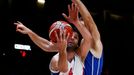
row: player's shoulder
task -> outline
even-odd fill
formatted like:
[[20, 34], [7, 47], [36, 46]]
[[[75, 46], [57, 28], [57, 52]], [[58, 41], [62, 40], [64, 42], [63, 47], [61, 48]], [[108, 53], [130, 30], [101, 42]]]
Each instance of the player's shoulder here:
[[55, 54], [52, 58], [51, 61], [58, 61], [59, 57], [59, 53]]
[[59, 72], [58, 69], [58, 59], [59, 53], [58, 53], [54, 55], [51, 60], [49, 67], [51, 72], [55, 73], [56, 71], [56, 73]]

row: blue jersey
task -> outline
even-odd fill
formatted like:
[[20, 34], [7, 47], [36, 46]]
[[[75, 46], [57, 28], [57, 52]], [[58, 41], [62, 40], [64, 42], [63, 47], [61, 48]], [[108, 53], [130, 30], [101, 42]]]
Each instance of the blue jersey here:
[[103, 52], [100, 58], [95, 58], [97, 57], [93, 56], [91, 52], [89, 51], [85, 59], [84, 64], [85, 68], [84, 66], [84, 75], [101, 75], [103, 64]]

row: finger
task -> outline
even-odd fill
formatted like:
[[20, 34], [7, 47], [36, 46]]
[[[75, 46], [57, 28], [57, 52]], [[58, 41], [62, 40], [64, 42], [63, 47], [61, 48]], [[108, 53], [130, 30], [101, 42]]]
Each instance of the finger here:
[[72, 3], [71, 6], [71, 10], [74, 10], [74, 3]]
[[16, 29], [24, 30], [22, 27], [18, 26], [17, 25]]
[[17, 21], [17, 23], [22, 24], [20, 21]]
[[62, 36], [63, 32], [62, 34], [62, 29], [60, 27], [60, 42], [63, 38]]
[[74, 9], [76, 13], [77, 10], [77, 4], [74, 4]]
[[54, 32], [56, 36], [56, 40], [59, 41], [59, 38], [57, 32], [56, 31]]
[[14, 23], [14, 25], [18, 25], [18, 23]]
[[66, 30], [64, 30], [63, 35], [63, 39], [66, 39]]
[[70, 32], [69, 34], [68, 32], [66, 40], [67, 39], [68, 41], [70, 34]]
[[64, 13], [62, 13], [63, 17], [66, 19], [68, 19], [67, 15]]
[[22, 30], [20, 29], [15, 30], [18, 32], [21, 32], [22, 34]]
[[74, 11], [78, 12], [79, 9], [76, 5], [76, 10]]
[[72, 0], [73, 3], [76, 3], [75, 0]]
[[65, 14], [64, 13], [62, 14], [66, 20], [70, 22], [71, 19]]
[[79, 7], [76, 7], [75, 12], [78, 18], [79, 16], [78, 13], [79, 15], [78, 8]]
[[70, 5], [68, 5], [68, 9], [69, 15], [70, 17], [71, 10]]
[[17, 27], [16, 25], [16, 30], [19, 29], [18, 25]]

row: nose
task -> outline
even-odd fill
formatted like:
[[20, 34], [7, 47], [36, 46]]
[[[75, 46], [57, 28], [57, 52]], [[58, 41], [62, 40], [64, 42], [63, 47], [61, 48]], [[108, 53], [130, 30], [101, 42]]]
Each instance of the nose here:
[[74, 36], [71, 36], [70, 39], [72, 42], [74, 40]]
[[68, 40], [70, 41], [74, 41], [76, 38], [75, 39], [75, 35], [74, 32], [71, 36], [71, 38], [70, 36]]

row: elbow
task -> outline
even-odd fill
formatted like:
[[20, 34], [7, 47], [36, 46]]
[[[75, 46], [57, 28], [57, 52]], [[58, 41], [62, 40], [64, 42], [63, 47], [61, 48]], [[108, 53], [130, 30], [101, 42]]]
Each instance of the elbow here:
[[46, 45], [46, 47], [43, 45], [40, 47], [43, 51], [48, 52], [50, 51], [48, 47]]

